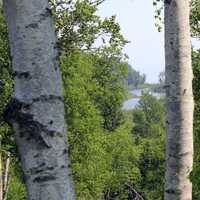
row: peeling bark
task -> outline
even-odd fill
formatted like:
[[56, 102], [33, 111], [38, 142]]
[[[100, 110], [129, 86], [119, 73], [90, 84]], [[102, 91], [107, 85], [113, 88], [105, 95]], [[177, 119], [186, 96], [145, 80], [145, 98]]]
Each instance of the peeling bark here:
[[192, 200], [192, 184], [189, 179], [189, 175], [192, 169], [193, 163], [193, 113], [194, 105], [193, 101], [192, 82], [193, 76], [191, 62], [191, 46], [190, 35], [189, 12], [190, 14], [189, 5], [189, 0], [165, 0], [165, 36], [166, 82], [167, 115], [167, 120], [166, 124], [167, 128], [166, 145], [166, 173], [165, 196], [165, 200]]
[[28, 200], [74, 200], [75, 197], [70, 170], [66, 138], [67, 140], [64, 113], [64, 106], [62, 92], [62, 85], [60, 72], [59, 68], [58, 57], [54, 27], [49, 7], [48, 0], [4, 0], [4, 9], [8, 25], [10, 46], [11, 48], [12, 64], [14, 80], [15, 85], [13, 98], [7, 107], [4, 116], [5, 120], [12, 124], [14, 129], [17, 143], [22, 163], [22, 166], [28, 191]]

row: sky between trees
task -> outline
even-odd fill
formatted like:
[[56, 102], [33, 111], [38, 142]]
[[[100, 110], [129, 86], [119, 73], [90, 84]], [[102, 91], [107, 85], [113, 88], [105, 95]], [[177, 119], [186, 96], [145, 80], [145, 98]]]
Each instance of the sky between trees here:
[[[147, 82], [151, 82], [153, 83], [158, 82], [158, 73], [164, 70], [164, 32], [159, 33], [154, 25], [155, 21], [154, 16], [154, 9], [152, 4], [152, 0], [107, 0], [101, 6], [99, 12], [102, 17], [106, 17], [112, 15], [117, 15], [117, 20], [120, 24], [124, 35], [131, 43], [126, 46], [125, 51], [128, 55], [130, 64], [137, 70], [147, 75]], [[193, 40], [193, 44], [196, 47], [200, 47], [200, 41]]]

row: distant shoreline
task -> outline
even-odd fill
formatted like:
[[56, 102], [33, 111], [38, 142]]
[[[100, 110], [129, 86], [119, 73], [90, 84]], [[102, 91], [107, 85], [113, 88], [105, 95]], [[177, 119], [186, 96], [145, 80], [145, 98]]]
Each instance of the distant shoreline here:
[[137, 106], [139, 101], [141, 97], [144, 92], [148, 92], [154, 96], [158, 98], [160, 98], [164, 97], [165, 93], [160, 90], [156, 91], [155, 89], [149, 88], [134, 88], [136, 89], [129, 90], [127, 96], [127, 97], [123, 104], [123, 110], [129, 110], [133, 109]]

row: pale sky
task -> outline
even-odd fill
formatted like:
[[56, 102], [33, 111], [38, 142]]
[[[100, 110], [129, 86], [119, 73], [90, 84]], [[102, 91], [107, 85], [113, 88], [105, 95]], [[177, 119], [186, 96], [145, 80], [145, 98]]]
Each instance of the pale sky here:
[[[152, 0], [106, 0], [101, 6], [99, 12], [102, 17], [107, 17], [113, 15], [117, 15], [117, 20], [120, 24], [124, 35], [131, 43], [127, 45], [125, 49], [125, 53], [129, 55], [129, 61], [133, 68], [147, 75], [147, 82], [158, 82], [158, 73], [164, 70], [164, 35], [163, 31], [159, 34], [154, 24], [155, 23], [154, 14], [154, 9], [152, 5]], [[192, 40], [196, 48], [200, 49], [200, 41]]]
[[154, 24], [155, 23], [154, 16], [154, 9], [152, 4], [152, 0], [106, 0], [101, 6], [99, 12], [102, 17], [107, 17], [111, 15], [117, 15], [117, 20], [120, 24], [124, 35], [131, 43], [127, 45], [125, 49], [125, 53], [129, 55], [129, 61], [133, 68], [147, 75], [147, 82], [158, 82], [158, 73], [164, 70], [164, 39], [163, 32], [161, 33], [158, 32]]

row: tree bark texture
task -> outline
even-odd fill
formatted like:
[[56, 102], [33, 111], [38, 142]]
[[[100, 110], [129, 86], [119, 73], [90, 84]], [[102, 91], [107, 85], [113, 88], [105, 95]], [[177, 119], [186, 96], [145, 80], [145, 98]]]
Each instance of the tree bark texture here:
[[75, 196], [71, 177], [70, 164], [68, 156], [67, 140], [64, 114], [64, 106], [62, 92], [62, 85], [59, 67], [55, 33], [54, 26], [48, 0], [4, 0], [3, 5], [6, 16], [8, 27], [11, 52], [13, 73], [15, 86], [13, 98], [5, 112], [5, 119], [10, 122], [13, 126], [22, 163], [22, 166], [28, 191], [28, 200], [74, 200]]
[[166, 124], [167, 128], [166, 143], [166, 173], [165, 196], [165, 200], [192, 200], [192, 184], [189, 179], [189, 175], [192, 169], [193, 163], [193, 110], [194, 108], [192, 88], [192, 82], [193, 76], [191, 62], [191, 50], [190, 31], [189, 16], [190, 12], [189, 5], [189, 0], [165, 0], [165, 37], [166, 81], [167, 116], [167, 120]]

